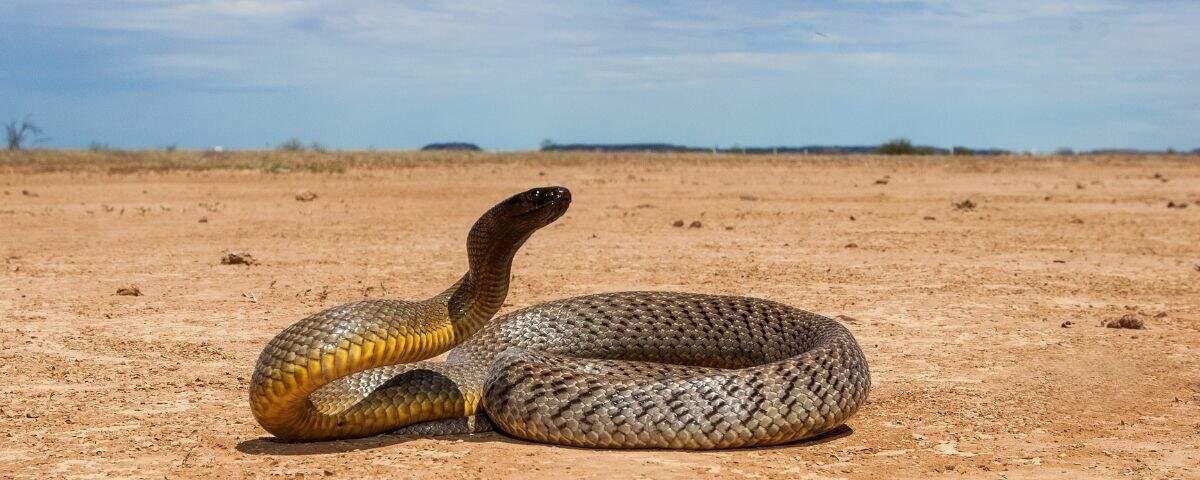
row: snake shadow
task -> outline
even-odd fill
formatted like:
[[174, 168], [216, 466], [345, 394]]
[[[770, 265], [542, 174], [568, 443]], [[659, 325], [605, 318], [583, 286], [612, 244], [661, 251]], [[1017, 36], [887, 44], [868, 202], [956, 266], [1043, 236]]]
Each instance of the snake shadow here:
[[317, 442], [299, 443], [284, 442], [273, 437], [260, 437], [240, 442], [234, 448], [240, 452], [253, 455], [309, 455], [332, 454], [377, 449], [424, 439], [434, 439], [480, 443], [485, 442], [520, 443], [534, 444], [493, 432], [433, 437], [412, 435], [385, 434], [364, 438]]
[[[260, 437], [240, 442], [235, 448], [239, 452], [254, 455], [310, 455], [333, 454], [376, 449], [406, 443], [410, 441], [433, 438], [478, 443], [495, 442], [525, 445], [543, 445], [548, 447], [579, 450], [594, 450], [589, 448], [555, 445], [546, 445], [515, 438], [500, 431], [483, 433], [434, 437], [407, 435], [391, 435], [387, 434], [364, 438], [321, 442], [299, 443], [284, 442], [271, 437]], [[809, 447], [834, 441], [854, 434], [854, 429], [846, 425], [842, 425], [819, 436], [796, 442], [778, 445], [718, 450], [726, 452], [731, 451], [765, 451]], [[657, 451], [660, 449], [627, 449], [631, 451]]]

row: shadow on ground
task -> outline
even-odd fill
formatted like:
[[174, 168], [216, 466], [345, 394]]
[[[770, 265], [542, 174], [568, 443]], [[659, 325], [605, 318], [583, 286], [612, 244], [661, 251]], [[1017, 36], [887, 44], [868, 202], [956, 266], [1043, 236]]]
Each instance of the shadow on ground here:
[[[253, 455], [313, 455], [343, 453], [387, 447], [429, 437], [406, 435], [379, 435], [367, 438], [307, 443], [290, 443], [277, 440], [272, 437], [260, 437], [240, 442], [235, 448], [240, 452]], [[802, 441], [780, 445], [739, 449], [732, 450], [772, 450], [790, 448], [807, 447], [826, 443], [852, 435], [854, 431], [850, 426], [842, 425], [817, 437]], [[469, 442], [494, 442], [529, 445], [534, 443], [512, 437], [496, 432], [465, 435], [444, 436], [439, 438]], [[554, 445], [555, 448], [582, 449], [577, 447]]]

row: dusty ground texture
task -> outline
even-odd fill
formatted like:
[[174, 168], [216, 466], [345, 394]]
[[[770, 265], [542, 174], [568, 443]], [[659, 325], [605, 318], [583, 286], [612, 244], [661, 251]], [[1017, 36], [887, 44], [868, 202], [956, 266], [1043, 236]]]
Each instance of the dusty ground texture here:
[[[701, 476], [788, 478], [1200, 478], [1200, 158], [921, 159], [779, 157], [474, 155], [468, 158], [430, 157], [316, 173], [288, 169], [136, 169], [136, 156], [117, 172], [86, 162], [38, 170], [35, 162], [0, 164], [0, 474], [20, 478], [121, 476], [162, 478], [234, 476], [440, 478], [693, 478]], [[464, 271], [466, 230], [482, 211], [513, 192], [544, 184], [564, 184], [574, 191], [575, 204], [560, 222], [536, 234], [518, 257], [508, 309], [565, 296], [630, 289], [658, 289], [761, 296], [833, 316], [846, 315], [874, 370], [871, 400], [840, 434], [807, 444], [724, 452], [594, 451], [533, 444], [494, 434], [432, 439], [389, 436], [300, 446], [275, 443], [254, 423], [247, 405], [247, 379], [260, 348], [279, 330], [312, 311], [365, 297], [423, 298], [444, 289]], [[1130, 313], [1146, 322], [1143, 330], [1106, 328], [1101, 324]], [[253, 265], [221, 264], [226, 251], [252, 254]], [[294, 199], [303, 190], [318, 195], [312, 202]], [[142, 295], [116, 294], [133, 285]], [[953, 206], [969, 198], [974, 209]]]

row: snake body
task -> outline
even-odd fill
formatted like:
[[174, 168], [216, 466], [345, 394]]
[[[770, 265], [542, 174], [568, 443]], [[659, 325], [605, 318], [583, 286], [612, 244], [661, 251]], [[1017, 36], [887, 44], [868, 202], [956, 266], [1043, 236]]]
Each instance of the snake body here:
[[[492, 319], [506, 297], [512, 258], [530, 234], [561, 216], [571, 201], [566, 188], [550, 187], [523, 192], [495, 206], [476, 222], [468, 236], [469, 272], [443, 293], [425, 301], [366, 300], [334, 307], [298, 321], [271, 340], [258, 359], [250, 384], [250, 407], [259, 424], [283, 441], [310, 441], [359, 437], [394, 431], [431, 434], [460, 433], [497, 428], [513, 436], [534, 441], [584, 447], [708, 449], [782, 444], [818, 435], [844, 423], [866, 400], [871, 382], [866, 360], [851, 333], [837, 321], [772, 301], [757, 298], [664, 292], [620, 292], [574, 297], [535, 305]], [[426, 360], [450, 350], [444, 362]]]

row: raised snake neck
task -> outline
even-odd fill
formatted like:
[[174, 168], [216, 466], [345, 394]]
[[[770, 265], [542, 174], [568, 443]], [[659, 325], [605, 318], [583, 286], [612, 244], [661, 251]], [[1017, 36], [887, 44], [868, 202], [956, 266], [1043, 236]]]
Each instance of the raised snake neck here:
[[[282, 331], [263, 350], [251, 380], [250, 401], [256, 420], [273, 435], [292, 442], [365, 436], [401, 429], [440, 433], [480, 430], [492, 422], [507, 433], [531, 440], [581, 446], [617, 448], [723, 448], [783, 443], [817, 435], [845, 422], [866, 400], [870, 382], [866, 361], [852, 335], [834, 320], [777, 303], [753, 298], [658, 292], [629, 292], [576, 297], [532, 306], [487, 322], [504, 302], [514, 253], [533, 232], [561, 215], [571, 200], [566, 189], [548, 187], [519, 194], [489, 210], [472, 228], [468, 238], [470, 271], [447, 291], [425, 301], [369, 300], [337, 306], [306, 318]], [[421, 361], [453, 348], [446, 362]]]

